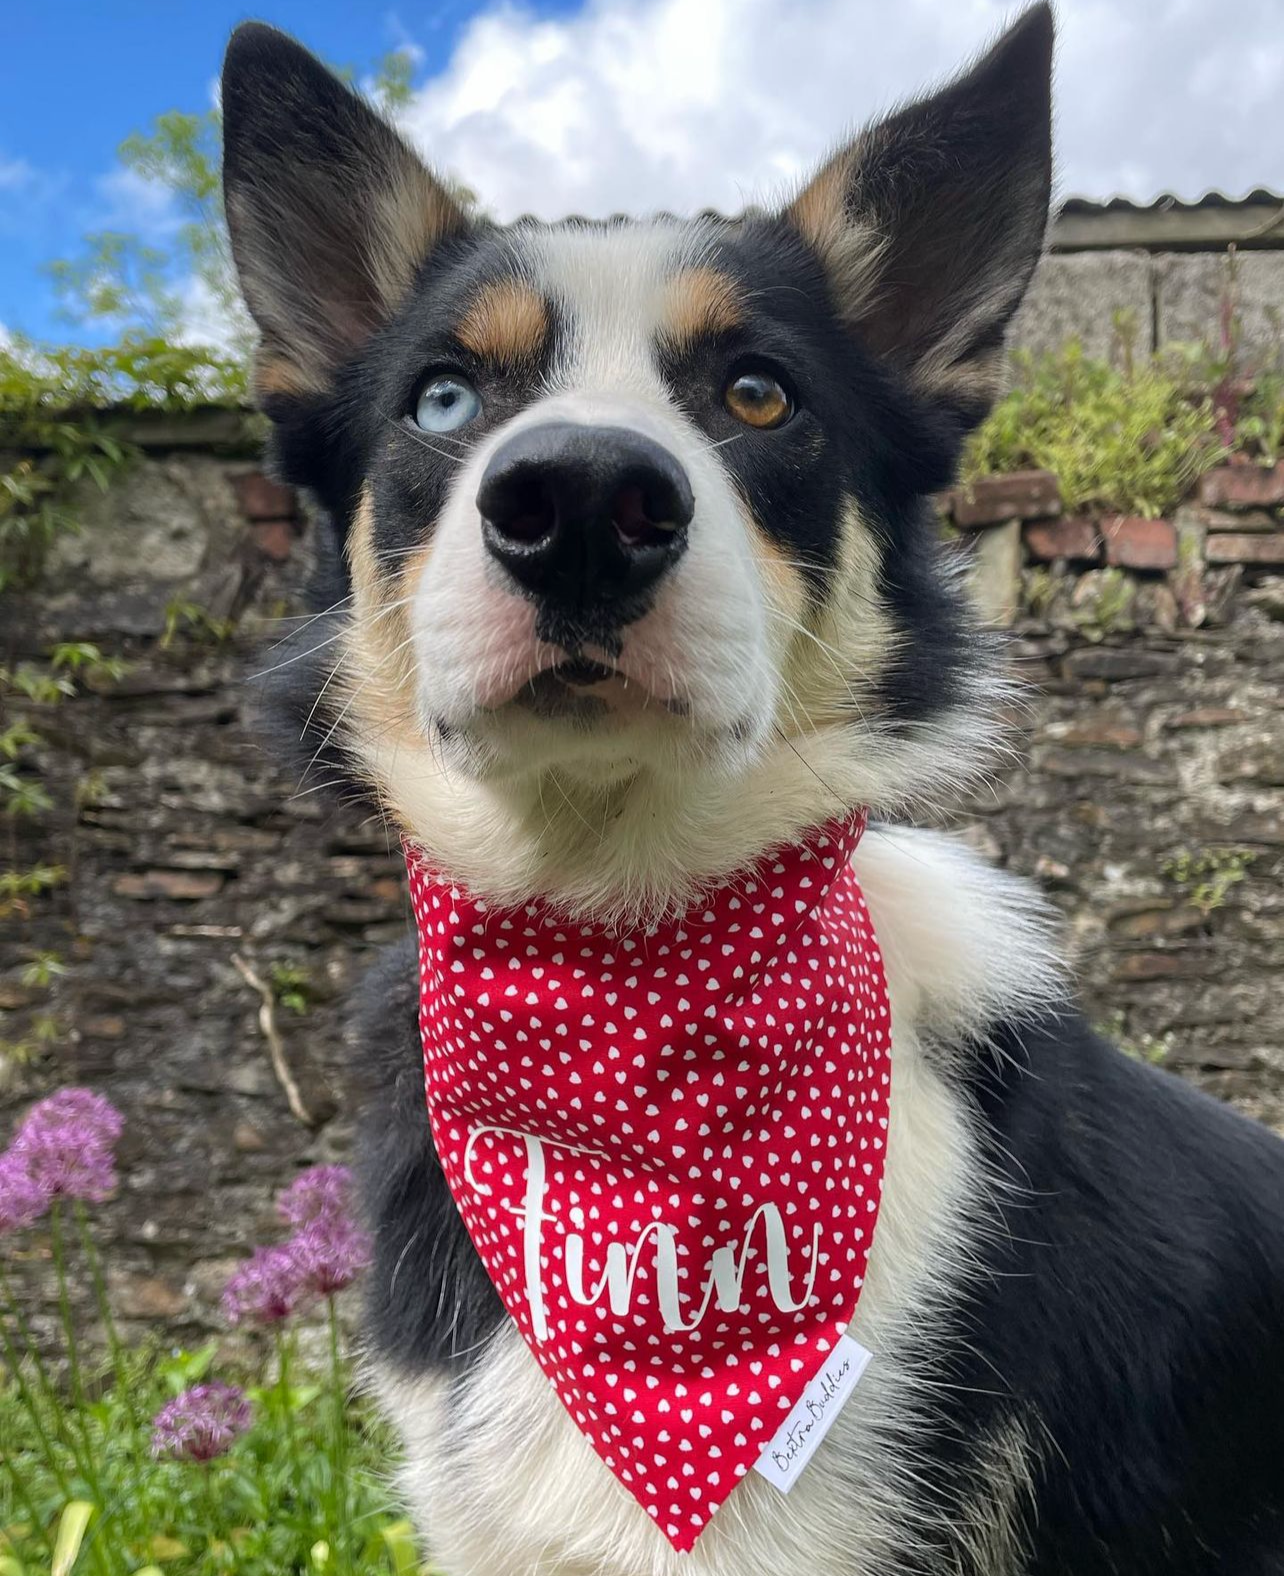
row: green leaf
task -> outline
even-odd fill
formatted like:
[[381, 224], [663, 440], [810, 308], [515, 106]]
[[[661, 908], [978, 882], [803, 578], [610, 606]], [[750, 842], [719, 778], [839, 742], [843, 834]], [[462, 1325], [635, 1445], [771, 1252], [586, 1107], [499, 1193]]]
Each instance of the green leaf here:
[[79, 1553], [86, 1531], [96, 1509], [89, 1501], [78, 1500], [67, 1503], [60, 1518], [54, 1546], [50, 1576], [69, 1576]]
[[399, 1520], [381, 1528], [380, 1536], [388, 1553], [393, 1576], [418, 1576], [419, 1564], [411, 1524], [406, 1520]]

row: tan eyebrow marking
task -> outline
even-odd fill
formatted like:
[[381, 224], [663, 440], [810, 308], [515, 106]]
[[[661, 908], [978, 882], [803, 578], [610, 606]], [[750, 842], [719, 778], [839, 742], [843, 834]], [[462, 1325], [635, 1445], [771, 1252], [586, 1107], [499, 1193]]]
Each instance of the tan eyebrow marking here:
[[521, 281], [511, 279], [485, 284], [474, 298], [456, 330], [456, 337], [462, 346], [482, 359], [502, 363], [535, 361], [544, 345], [549, 331], [548, 307], [540, 295]]
[[744, 302], [740, 288], [733, 279], [713, 268], [704, 266], [684, 270], [668, 282], [659, 331], [660, 336], [669, 347], [679, 351], [687, 349], [698, 339], [727, 331], [741, 325], [744, 320]]

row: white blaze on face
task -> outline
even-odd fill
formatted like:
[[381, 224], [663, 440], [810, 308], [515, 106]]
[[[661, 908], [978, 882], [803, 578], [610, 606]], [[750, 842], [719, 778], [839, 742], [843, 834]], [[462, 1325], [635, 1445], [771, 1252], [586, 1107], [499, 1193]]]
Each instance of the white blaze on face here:
[[422, 716], [475, 734], [499, 752], [531, 749], [533, 732], [550, 726], [528, 717], [491, 714], [563, 654], [538, 642], [535, 603], [519, 594], [485, 552], [475, 498], [490, 456], [515, 433], [553, 421], [619, 427], [641, 433], [671, 452], [688, 474], [696, 506], [685, 553], [659, 586], [651, 610], [621, 630], [622, 648], [612, 663], [658, 704], [634, 717], [626, 747], [636, 751], [647, 731], [679, 729], [724, 741], [729, 756], [740, 759], [764, 739], [774, 714], [777, 682], [768, 606], [747, 520], [714, 446], [677, 404], [660, 372], [658, 340], [673, 276], [700, 263], [710, 236], [703, 226], [660, 221], [648, 226], [575, 227], [517, 232], [512, 249], [524, 282], [553, 304], [556, 338], [546, 391], [511, 421], [490, 434], [457, 472], [415, 595], [413, 624]]

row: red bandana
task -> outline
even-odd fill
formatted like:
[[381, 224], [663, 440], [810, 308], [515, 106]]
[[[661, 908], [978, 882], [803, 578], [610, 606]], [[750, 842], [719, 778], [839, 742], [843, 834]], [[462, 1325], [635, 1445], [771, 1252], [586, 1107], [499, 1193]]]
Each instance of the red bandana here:
[[889, 1099], [889, 1011], [882, 961], [851, 858], [865, 823], [857, 816], [816, 831], [724, 882], [681, 918], [633, 935], [567, 920], [543, 903], [496, 910], [431, 873], [417, 849], [408, 849], [411, 894], [420, 933], [421, 1019], [428, 1111], [446, 1179], [475, 1246], [514, 1321], [575, 1422], [676, 1548], [688, 1550], [727, 1494], [759, 1457], [847, 1327], [859, 1298], [880, 1200]]

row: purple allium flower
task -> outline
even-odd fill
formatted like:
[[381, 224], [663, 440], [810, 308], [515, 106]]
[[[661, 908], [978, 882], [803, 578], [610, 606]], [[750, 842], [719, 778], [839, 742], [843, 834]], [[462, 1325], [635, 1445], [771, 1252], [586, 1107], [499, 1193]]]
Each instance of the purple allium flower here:
[[68, 1120], [83, 1124], [86, 1130], [94, 1132], [106, 1147], [112, 1148], [122, 1135], [124, 1124], [122, 1115], [105, 1097], [87, 1088], [71, 1086], [60, 1089], [31, 1107], [17, 1131], [16, 1138], [20, 1140], [25, 1133], [60, 1129]]
[[44, 1213], [50, 1203], [50, 1195], [31, 1174], [19, 1156], [11, 1151], [0, 1157], [0, 1236], [19, 1230], [31, 1224]]
[[247, 1319], [261, 1324], [273, 1324], [285, 1319], [306, 1297], [309, 1291], [304, 1274], [290, 1243], [260, 1248], [232, 1275], [223, 1293], [222, 1304], [225, 1315], [234, 1326]]
[[349, 1212], [352, 1177], [349, 1168], [339, 1165], [320, 1165], [304, 1171], [278, 1195], [277, 1209], [281, 1218], [292, 1226], [303, 1227], [315, 1220], [347, 1216]]
[[165, 1406], [153, 1419], [152, 1454], [199, 1462], [207, 1462], [226, 1453], [236, 1438], [250, 1427], [252, 1416], [251, 1406], [241, 1388], [220, 1383], [209, 1383], [189, 1388]]
[[62, 1197], [100, 1203], [114, 1191], [117, 1181], [113, 1150], [124, 1126], [119, 1112], [103, 1097], [83, 1088], [65, 1088], [35, 1104], [20, 1123], [8, 1153], [50, 1200]]
[[324, 1297], [331, 1296], [349, 1286], [371, 1261], [371, 1243], [366, 1234], [349, 1218], [342, 1216], [316, 1218], [304, 1227], [285, 1245], [294, 1257], [301, 1278], [308, 1289]]

